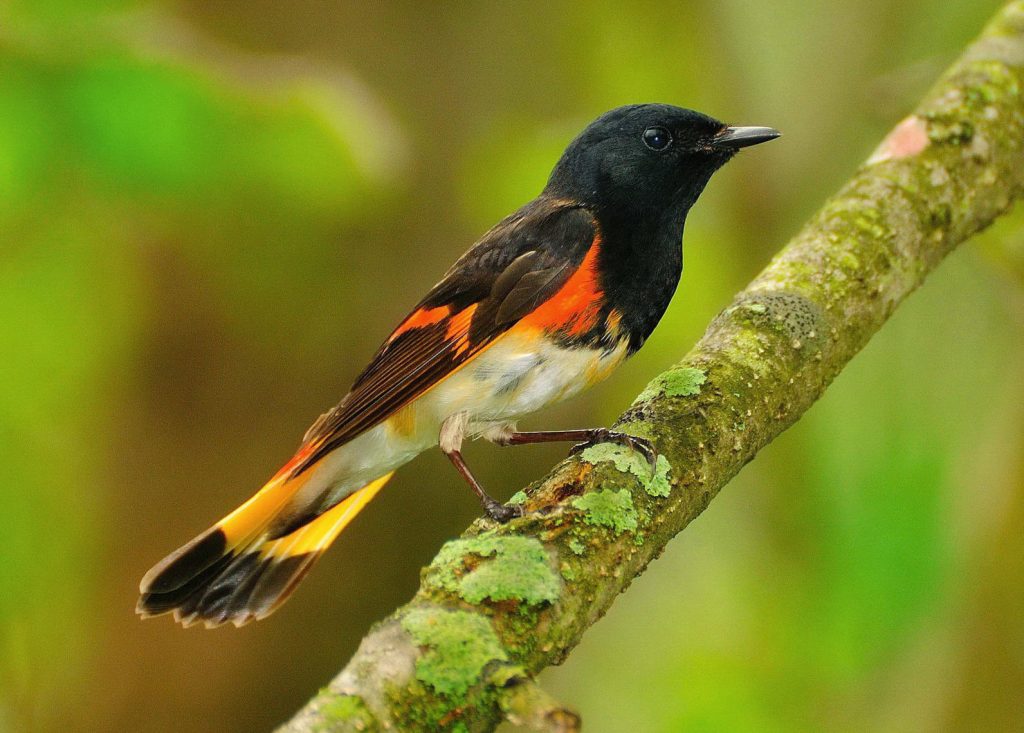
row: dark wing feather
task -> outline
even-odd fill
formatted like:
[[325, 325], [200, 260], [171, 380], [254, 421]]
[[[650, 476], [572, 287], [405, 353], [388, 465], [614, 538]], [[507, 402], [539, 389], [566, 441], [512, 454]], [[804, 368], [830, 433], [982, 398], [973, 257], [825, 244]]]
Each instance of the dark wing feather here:
[[298, 474], [341, 445], [389, 417], [480, 352], [559, 289], [577, 269], [597, 237], [596, 224], [590, 212], [570, 203], [539, 198], [500, 223], [463, 255], [383, 345], [340, 404], [320, 417], [307, 433], [303, 442], [317, 446], [293, 471]]
[[[546, 268], [530, 271], [523, 274], [516, 279], [513, 285], [499, 302], [495, 316], [495, 322], [499, 324], [514, 323], [535, 309], [554, 290], [568, 279], [575, 267], [566, 262]], [[551, 287], [554, 282], [555, 288]]]

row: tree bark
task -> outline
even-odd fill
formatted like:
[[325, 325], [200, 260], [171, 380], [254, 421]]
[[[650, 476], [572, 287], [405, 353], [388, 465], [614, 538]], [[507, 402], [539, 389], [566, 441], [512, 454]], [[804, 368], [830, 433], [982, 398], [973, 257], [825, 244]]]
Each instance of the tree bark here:
[[546, 666], [561, 662], [616, 598], [757, 452], [799, 418], [894, 311], [951, 250], [1003, 214], [1024, 190], [1024, 0], [1007, 4], [908, 118], [899, 123], [857, 173], [709, 326], [704, 336], [679, 364], [655, 378], [617, 422], [615, 428], [651, 439], [661, 456], [654, 476], [641, 456], [608, 444], [592, 447], [556, 466], [550, 475], [519, 495], [529, 514], [502, 527], [479, 519], [458, 539], [448, 542], [424, 572], [416, 597], [370, 631], [345, 669], [279, 732], [394, 730], [491, 730], [504, 718], [541, 730], [577, 730], [580, 719], [538, 689], [532, 678]]

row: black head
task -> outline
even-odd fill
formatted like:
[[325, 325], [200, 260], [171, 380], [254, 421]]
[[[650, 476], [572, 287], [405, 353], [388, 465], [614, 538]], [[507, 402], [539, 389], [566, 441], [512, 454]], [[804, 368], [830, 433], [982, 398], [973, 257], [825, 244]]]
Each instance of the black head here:
[[714, 172], [734, 156], [739, 148], [764, 142], [780, 135], [775, 129], [760, 127], [730, 127], [709, 116], [690, 110], [663, 104], [642, 104], [622, 107], [607, 112], [592, 123], [570, 143], [551, 175], [545, 194], [576, 200], [605, 214], [646, 215], [671, 212], [681, 218], [697, 198]]

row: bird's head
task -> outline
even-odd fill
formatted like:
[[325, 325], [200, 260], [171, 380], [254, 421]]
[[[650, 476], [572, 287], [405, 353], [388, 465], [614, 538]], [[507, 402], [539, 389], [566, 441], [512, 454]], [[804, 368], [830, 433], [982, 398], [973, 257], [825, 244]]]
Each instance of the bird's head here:
[[636, 215], [662, 214], [669, 209], [682, 216], [698, 197], [713, 173], [735, 155], [739, 149], [777, 138], [781, 133], [768, 127], [731, 127], [713, 118], [695, 111], [664, 104], [638, 104], [614, 109], [597, 118], [570, 143], [553, 171], [545, 191], [550, 195], [569, 198], [601, 211], [626, 212]]

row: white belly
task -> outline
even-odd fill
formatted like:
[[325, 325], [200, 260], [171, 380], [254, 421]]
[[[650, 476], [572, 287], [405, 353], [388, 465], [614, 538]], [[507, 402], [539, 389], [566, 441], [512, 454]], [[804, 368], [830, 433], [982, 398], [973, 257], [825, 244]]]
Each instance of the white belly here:
[[579, 348], [564, 348], [551, 341], [522, 336], [513, 332], [500, 340], [416, 402], [432, 414], [438, 427], [448, 416], [464, 411], [469, 415], [469, 435], [478, 434], [495, 423], [506, 423], [572, 396], [605, 377], [625, 356], [625, 342], [612, 352]]
[[466, 413], [466, 436], [474, 437], [497, 430], [534, 411], [577, 394], [584, 388], [605, 378], [626, 356], [625, 340], [613, 351], [563, 348], [552, 341], [517, 334], [513, 330], [466, 364], [387, 420], [353, 439], [327, 456], [312, 486], [303, 488], [310, 493], [333, 486], [336, 498], [342, 497], [403, 464], [438, 442], [441, 426], [450, 416]]

